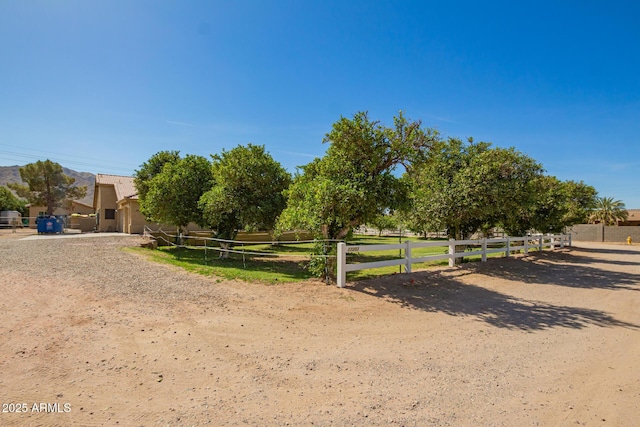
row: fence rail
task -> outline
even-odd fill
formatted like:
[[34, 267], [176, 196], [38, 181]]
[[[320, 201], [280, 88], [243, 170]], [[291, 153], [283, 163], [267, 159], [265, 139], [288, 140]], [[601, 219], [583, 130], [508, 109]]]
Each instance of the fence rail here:
[[[504, 253], [507, 258], [515, 251], [523, 251], [526, 255], [531, 248], [540, 251], [549, 248], [571, 246], [571, 234], [557, 234], [555, 235], [536, 235], [520, 237], [512, 237], [485, 239], [438, 241], [417, 242], [413, 241], [397, 244], [363, 245], [348, 245], [344, 243], [338, 243], [337, 250], [337, 287], [344, 287], [346, 283], [346, 272], [392, 266], [405, 265], [405, 273], [411, 273], [411, 264], [448, 259], [450, 266], [455, 266], [455, 259], [480, 255], [483, 262], [487, 260], [487, 254]], [[397, 250], [404, 251], [404, 257], [383, 261], [347, 264], [347, 254], [376, 251]], [[448, 248], [447, 253], [432, 255], [413, 257], [412, 250], [426, 247], [439, 247]], [[458, 247], [463, 248], [461, 252], [456, 251]], [[468, 246], [476, 250], [467, 251]]]

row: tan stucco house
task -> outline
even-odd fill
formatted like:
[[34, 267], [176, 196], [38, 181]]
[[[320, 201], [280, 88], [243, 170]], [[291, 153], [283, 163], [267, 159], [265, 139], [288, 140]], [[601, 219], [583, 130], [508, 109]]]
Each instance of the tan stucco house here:
[[[153, 230], [161, 228], [165, 230], [175, 230], [175, 227], [148, 222], [140, 211], [139, 201], [133, 177], [103, 174], [96, 174], [93, 205], [96, 215], [96, 232], [121, 232], [131, 234], [143, 234], [146, 226]], [[186, 229], [190, 231], [202, 231], [203, 229], [192, 222]]]
[[96, 231], [103, 232], [122, 232], [132, 234], [142, 234], [144, 231], [144, 226], [148, 224], [144, 217], [140, 212], [137, 192], [134, 183], [134, 178], [129, 176], [99, 174], [96, 175], [93, 206], [96, 213]]

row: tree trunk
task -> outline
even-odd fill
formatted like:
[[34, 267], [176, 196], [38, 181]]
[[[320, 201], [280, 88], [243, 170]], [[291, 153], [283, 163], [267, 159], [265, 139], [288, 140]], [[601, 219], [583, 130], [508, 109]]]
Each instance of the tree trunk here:
[[230, 252], [227, 250], [229, 250], [231, 246], [230, 243], [226, 242], [220, 242], [220, 246], [222, 250], [220, 253], [220, 254], [219, 258], [224, 259], [225, 259], [229, 258]]

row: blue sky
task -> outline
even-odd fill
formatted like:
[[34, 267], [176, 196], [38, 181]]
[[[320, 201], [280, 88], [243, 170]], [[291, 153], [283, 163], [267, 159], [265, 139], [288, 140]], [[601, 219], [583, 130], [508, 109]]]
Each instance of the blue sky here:
[[623, 200], [629, 208], [640, 208], [640, 3], [629, 1], [478, 2], [474, 1], [134, 1], [20, 1], [0, 0], [0, 167], [50, 158], [74, 170], [129, 175], [158, 150], [179, 150], [183, 154], [207, 155], [250, 142], [265, 146], [272, 156], [291, 171], [326, 152], [322, 139], [337, 119], [364, 110], [388, 126], [399, 110], [448, 136], [494, 142], [495, 146], [512, 147], [540, 161], [548, 173], [564, 180], [581, 180], [595, 187], [600, 195]]

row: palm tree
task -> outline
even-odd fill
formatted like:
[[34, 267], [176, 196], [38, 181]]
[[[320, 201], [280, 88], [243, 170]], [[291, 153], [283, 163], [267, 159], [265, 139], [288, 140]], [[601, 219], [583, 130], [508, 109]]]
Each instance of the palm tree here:
[[619, 221], [625, 221], [628, 217], [628, 213], [623, 202], [622, 201], [607, 197], [596, 197], [596, 205], [589, 218], [589, 223], [600, 223], [606, 225], [617, 225]]

